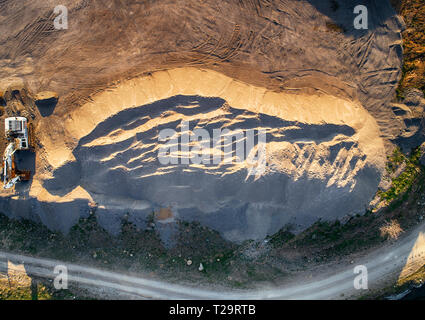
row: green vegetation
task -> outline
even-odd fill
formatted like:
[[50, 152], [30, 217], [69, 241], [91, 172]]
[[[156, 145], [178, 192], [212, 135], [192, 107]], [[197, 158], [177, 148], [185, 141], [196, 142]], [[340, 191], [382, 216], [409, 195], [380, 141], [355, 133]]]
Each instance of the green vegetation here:
[[407, 63], [403, 63], [402, 68], [402, 74], [399, 86], [396, 89], [396, 97], [399, 101], [405, 99], [404, 92], [407, 88], [410, 88], [407, 86], [403, 86], [402, 84], [403, 82], [406, 78], [408, 74], [410, 74], [415, 71], [415, 66], [411, 64]]
[[268, 236], [267, 239], [271, 245], [275, 248], [279, 248], [280, 247], [285, 243], [286, 243], [294, 238], [295, 236], [290, 230], [290, 225], [279, 230], [278, 232], [271, 236]]
[[296, 250], [303, 253], [304, 260], [322, 262], [336, 256], [342, 256], [357, 252], [386, 241], [389, 237], [381, 232], [383, 226], [387, 225], [389, 221], [396, 221], [400, 226], [402, 230], [406, 230], [417, 223], [419, 216], [423, 210], [422, 204], [425, 197], [425, 173], [419, 164], [420, 148], [415, 148], [409, 157], [405, 156], [399, 149], [395, 149], [392, 155], [388, 157], [387, 170], [388, 174], [394, 174], [400, 166], [404, 164], [404, 169], [397, 177], [393, 178], [391, 187], [385, 192], [381, 191], [378, 195], [389, 205], [376, 212], [368, 211], [363, 215], [359, 214], [350, 218], [347, 222], [343, 223], [332, 221], [324, 221], [320, 220], [300, 234], [294, 235], [286, 227], [268, 238], [270, 243], [276, 251], [281, 250], [285, 252]]
[[402, 279], [398, 282], [398, 286], [404, 286], [409, 285], [407, 286], [416, 285], [421, 285], [424, 283], [425, 279], [425, 265], [424, 265], [414, 273], [407, 277]]
[[396, 93], [399, 100], [404, 98], [403, 94], [407, 88], [417, 88], [425, 92], [425, 11], [425, 7], [422, 0], [403, 0], [401, 6], [400, 13], [403, 17], [406, 24], [406, 29], [403, 33], [403, 51], [404, 59], [403, 63], [402, 76], [398, 87]]
[[318, 248], [322, 248], [321, 250], [322, 258], [338, 255], [338, 256], [349, 254], [366, 247], [383, 241], [380, 236], [378, 228], [368, 228], [367, 230], [363, 227], [373, 220], [373, 215], [365, 215], [352, 218], [344, 224], [338, 221], [333, 222], [327, 221], [318, 221], [303, 233], [294, 238], [294, 243], [299, 247], [306, 246]]
[[[144, 230], [139, 229], [125, 218], [122, 221], [122, 230], [118, 236], [112, 236], [98, 224], [95, 211], [86, 218], [81, 218], [78, 224], [72, 227], [68, 235], [48, 230], [45, 226], [26, 220], [13, 220], [0, 213], [0, 241], [3, 250], [38, 256], [105, 268], [112, 267], [114, 271], [135, 272], [172, 281], [184, 281], [188, 283], [199, 280], [211, 283], [219, 283], [232, 287], [248, 287], [252, 281], [251, 276], [259, 277], [258, 273], [249, 272], [251, 262], [243, 257], [241, 251], [244, 247], [229, 242], [223, 239], [218, 232], [202, 226], [198, 223], [178, 222], [178, 230], [175, 246], [170, 248], [164, 246], [154, 226]], [[150, 215], [145, 223], [155, 224]], [[203, 267], [200, 272], [199, 268], [201, 262]]]
[[[356, 215], [344, 223], [337, 221], [319, 221], [303, 232], [295, 235], [291, 231], [291, 227], [287, 226], [276, 233], [267, 237], [265, 242], [247, 241], [239, 245], [224, 240], [219, 233], [195, 222], [190, 223], [181, 221], [177, 223], [178, 231], [175, 235], [175, 245], [170, 248], [165, 247], [156, 230], [157, 226], [153, 214], [147, 218], [148, 229], [140, 230], [125, 217], [122, 221], [122, 230], [118, 236], [112, 236], [99, 225], [94, 211], [71, 229], [68, 235], [48, 230], [45, 226], [26, 220], [13, 220], [0, 213], [0, 241], [2, 250], [26, 254], [112, 269], [117, 272], [133, 272], [148, 275], [152, 278], [159, 278], [174, 282], [192, 283], [197, 282], [219, 284], [235, 288], [248, 288], [262, 281], [277, 281], [294, 272], [302, 270], [313, 263], [322, 263], [334, 258], [350, 254], [384, 242], [387, 238], [382, 236], [380, 229], [388, 221], [397, 221], [402, 229], [406, 230], [417, 222], [419, 212], [418, 205], [425, 196], [425, 183], [424, 174], [418, 164], [420, 152], [416, 148], [408, 158], [397, 149], [389, 158], [387, 169], [390, 174], [395, 172], [401, 165], [405, 165], [405, 169], [398, 177], [394, 178], [392, 187], [380, 196], [392, 203], [403, 203], [403, 206], [390, 206], [375, 213], [368, 211], [363, 215]], [[20, 289], [14, 293], [6, 291], [0, 294], [0, 298], [16, 297], [27, 298], [29, 293]], [[59, 293], [54, 291], [47, 291], [55, 300]]]
[[53, 297], [45, 286], [41, 284], [37, 284], [37, 286], [35, 289], [30, 286], [17, 286], [13, 285], [11, 286], [5, 281], [0, 281], [0, 300], [51, 300]]
[[388, 156], [387, 171], [389, 174], [393, 174], [400, 165], [405, 164], [405, 168], [403, 172], [392, 180], [391, 188], [384, 192], [379, 190], [378, 194], [381, 198], [383, 200], [388, 204], [409, 190], [420, 172], [419, 160], [421, 155], [420, 148], [417, 148], [412, 152], [410, 157], [406, 157], [400, 150], [398, 147], [393, 152], [392, 156]]
[[[8, 278], [4, 277], [0, 278], [0, 300], [67, 300], [76, 298], [74, 294], [69, 290], [59, 290], [54, 289], [52, 284], [42, 279], [32, 279], [25, 275], [26, 276], [19, 275], [17, 278], [13, 275]], [[79, 299], [83, 299], [80, 296]]]

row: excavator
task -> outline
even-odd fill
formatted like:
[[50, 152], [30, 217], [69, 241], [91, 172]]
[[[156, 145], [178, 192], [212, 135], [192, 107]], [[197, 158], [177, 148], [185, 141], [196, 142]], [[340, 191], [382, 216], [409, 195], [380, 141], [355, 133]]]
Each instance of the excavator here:
[[3, 168], [1, 173], [1, 177], [4, 185], [3, 188], [8, 189], [12, 188], [17, 182], [30, 180], [31, 172], [28, 170], [17, 170], [15, 162], [15, 153], [22, 150], [31, 150], [32, 148], [29, 140], [30, 134], [30, 127], [27, 118], [23, 117], [10, 117], [5, 119], [5, 135], [9, 143], [5, 150], [3, 158]]

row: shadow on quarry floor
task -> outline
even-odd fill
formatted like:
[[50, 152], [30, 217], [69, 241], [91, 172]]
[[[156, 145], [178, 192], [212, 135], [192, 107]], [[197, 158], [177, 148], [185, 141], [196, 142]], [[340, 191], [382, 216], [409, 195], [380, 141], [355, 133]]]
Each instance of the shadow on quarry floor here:
[[[354, 138], [354, 129], [346, 125], [326, 124], [308, 124], [284, 120], [278, 117], [232, 108], [223, 99], [180, 95], [150, 104], [125, 110], [99, 123], [93, 131], [81, 139], [73, 151], [76, 161], [66, 164], [53, 172], [54, 178], [42, 183], [50, 194], [64, 196], [78, 186], [84, 188], [98, 205], [103, 226], [108, 226], [110, 232], [118, 232], [120, 216], [128, 211], [131, 215], [143, 216], [163, 208], [172, 208], [177, 219], [199, 222], [222, 233], [227, 240], [235, 241], [264, 238], [266, 234], [274, 233], [285, 224], [292, 223], [302, 226], [309, 225], [320, 217], [334, 219], [355, 211], [363, 210], [363, 205], [378, 184], [377, 173], [373, 168], [363, 167], [365, 155], [360, 152]], [[201, 163], [197, 165], [181, 163], [181, 153], [172, 155], [178, 162], [165, 164], [158, 160], [158, 139], [161, 129], [172, 129], [176, 135], [181, 134], [181, 119], [189, 120], [189, 130], [193, 132], [195, 128], [204, 128], [211, 139], [214, 135], [214, 129], [227, 129], [237, 131], [253, 130], [254, 146], [246, 147], [245, 157], [258, 143], [259, 129], [265, 129], [267, 144], [273, 151], [272, 157], [282, 158], [280, 162], [269, 158], [271, 169], [257, 179], [255, 175], [248, 175], [249, 167], [245, 161], [235, 162], [237, 142], [245, 142], [249, 139], [244, 135], [225, 142], [232, 151], [223, 151], [234, 157], [230, 163]], [[346, 179], [346, 185], [327, 184], [331, 178]], [[355, 172], [355, 186], [346, 177]], [[281, 162], [286, 163], [284, 169], [277, 167]], [[179, 146], [179, 141], [174, 141], [172, 145]], [[317, 175], [308, 174], [312, 169]], [[211, 150], [208, 156], [211, 161]], [[220, 109], [219, 113], [211, 114]]]
[[42, 117], [47, 117], [51, 115], [53, 113], [58, 102], [58, 100], [56, 99], [48, 99], [50, 100], [40, 101], [36, 102], [36, 104], [40, 113]]
[[17, 153], [16, 151], [15, 161], [16, 165], [19, 170], [30, 170], [31, 174], [31, 179], [28, 181], [23, 181], [15, 185], [16, 191], [21, 195], [27, 195], [31, 187], [32, 182], [32, 178], [35, 174], [36, 172], [35, 159], [35, 153], [30, 151], [18, 151]]
[[[123, 184], [117, 184], [111, 183], [107, 190], [100, 188], [96, 190], [96, 176], [105, 173], [109, 173], [110, 181], [126, 181], [131, 175], [136, 176], [153, 174], [162, 167], [158, 160], [158, 152], [155, 147], [158, 143], [158, 133], [164, 129], [173, 129], [180, 132], [181, 119], [214, 111], [222, 107], [225, 101], [219, 98], [208, 98], [197, 96], [184, 96], [180, 95], [146, 105], [125, 110], [98, 124], [90, 134], [82, 138], [73, 153], [77, 161], [69, 163], [55, 170], [53, 179], [44, 181], [43, 185], [52, 194], [63, 196], [80, 184], [93, 192], [104, 194], [108, 193], [125, 196], [133, 193]], [[254, 129], [254, 141], [258, 142], [258, 133], [257, 128], [279, 129], [285, 129], [284, 135], [267, 132], [267, 143], [278, 141], [285, 141], [302, 145], [313, 142], [317, 144], [331, 140], [337, 135], [352, 136], [355, 132], [351, 127], [344, 125], [306, 125], [263, 114], [257, 114], [244, 110], [227, 107], [227, 113], [218, 119], [194, 119], [189, 122], [189, 131], [198, 128], [205, 128], [213, 138], [213, 130], [223, 128], [231, 130], [245, 130]], [[131, 130], [142, 126], [151, 119], [164, 117], [169, 111], [181, 115], [178, 120], [163, 123], [153, 128], [144, 129], [127, 139], [113, 143], [90, 146], [85, 146], [97, 139], [108, 136], [113, 138], [115, 130]], [[336, 148], [330, 147], [330, 161], [334, 160], [337, 155], [339, 148], [343, 147], [349, 150], [355, 143], [348, 141], [342, 141]], [[187, 169], [187, 165], [169, 166], [167, 174], [176, 173], [176, 179], [183, 179], [183, 170]], [[196, 169], [191, 168], [192, 172], [205, 170], [209, 168]], [[104, 160], [113, 154], [115, 155], [112, 159]], [[236, 150], [234, 139], [232, 149]], [[136, 147], [132, 147], [137, 141]], [[229, 167], [224, 165], [223, 169]]]

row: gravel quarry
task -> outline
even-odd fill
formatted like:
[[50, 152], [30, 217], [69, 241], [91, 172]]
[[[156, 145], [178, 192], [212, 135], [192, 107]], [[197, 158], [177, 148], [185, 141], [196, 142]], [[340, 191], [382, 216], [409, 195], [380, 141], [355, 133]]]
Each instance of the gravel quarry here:
[[[268, 3], [253, 3], [234, 10], [228, 18], [212, 23], [205, 19], [218, 16], [222, 9], [207, 1], [197, 15], [189, 4], [177, 6], [171, 2], [145, 4], [148, 13], [135, 16], [149, 26], [160, 8], [170, 10], [171, 21], [187, 30], [200, 24], [204, 30], [180, 33], [178, 45], [173, 34], [163, 31], [164, 41], [156, 45], [156, 50], [167, 42], [168, 52], [145, 54], [142, 48], [155, 41], [155, 33], [132, 27], [111, 31], [117, 20], [111, 15], [110, 29], [103, 30], [97, 2], [74, 1], [69, 3], [70, 19], [80, 23], [60, 32], [48, 29], [47, 5], [36, 2], [22, 4], [21, 14], [34, 15], [34, 33], [23, 25], [21, 34], [3, 24], [2, 40], [3, 64], [13, 57], [15, 68], [4, 67], [2, 81], [24, 81], [32, 91], [50, 90], [59, 93], [59, 102], [50, 115], [38, 117], [36, 130], [40, 148], [36, 156], [34, 177], [30, 185], [17, 187], [17, 195], [6, 197], [1, 206], [10, 215], [38, 218], [50, 228], [66, 232], [93, 205], [98, 207], [99, 218], [104, 228], [114, 233], [119, 232], [120, 217], [127, 212], [141, 222], [152, 212], [166, 208], [172, 211], [172, 219], [199, 221], [218, 231], [227, 239], [234, 241], [263, 238], [289, 224], [300, 231], [319, 219], [333, 220], [364, 212], [376, 191], [383, 173], [387, 143], [402, 126], [387, 105], [398, 76], [401, 62], [400, 32], [402, 23], [388, 3], [371, 2], [371, 30], [356, 30], [348, 25], [349, 4], [344, 4], [335, 12], [315, 1]], [[158, 133], [161, 128], [179, 129], [182, 120], [210, 132], [215, 128], [265, 130], [268, 141], [266, 145], [267, 161], [265, 172], [249, 180], [247, 162], [206, 166], [189, 165], [163, 166], [154, 157], [158, 150]], [[130, 3], [114, 11], [114, 5], [101, 11], [128, 18], [119, 23], [131, 23], [131, 16], [144, 6]], [[325, 30], [330, 18], [347, 30], [343, 33]], [[94, 53], [106, 40], [113, 44], [113, 50]], [[244, 23], [254, 8], [261, 13], [249, 23]], [[3, 6], [5, 17], [15, 8], [7, 2]], [[214, 30], [208, 31], [214, 25], [223, 32], [218, 40]], [[173, 18], [182, 15], [187, 18], [183, 25]], [[41, 44], [50, 39], [52, 44], [43, 49]], [[137, 51], [123, 53], [124, 45]], [[185, 58], [181, 57], [187, 48], [193, 47]], [[27, 42], [22, 42], [22, 33], [28, 33]], [[224, 3], [230, 9], [238, 3]], [[310, 23], [301, 23], [309, 15]], [[224, 55], [222, 45], [230, 52]], [[78, 58], [77, 66], [69, 64]], [[215, 49], [207, 49], [216, 41]], [[153, 59], [161, 64], [147, 63]]]
[[[388, 1], [368, 0], [363, 3], [368, 9], [368, 30], [353, 28], [354, 6], [351, 1], [296, 0], [204, 1], [133, 1], [67, 0], [62, 3], [68, 10], [68, 27], [62, 30], [54, 29], [56, 1], [9, 1], [0, 1], [0, 102], [6, 111], [1, 114], [0, 128], [4, 123], [9, 105], [22, 105], [29, 114], [36, 138], [35, 153], [18, 156], [18, 165], [32, 170], [32, 180], [17, 184], [13, 190], [0, 190], [0, 210], [9, 217], [30, 219], [65, 234], [82, 219], [94, 212], [100, 226], [113, 236], [119, 236], [124, 217], [142, 231], [155, 226], [166, 247], [173, 247], [178, 221], [194, 222], [218, 232], [223, 239], [238, 244], [251, 240], [259, 242], [286, 228], [297, 235], [319, 221], [342, 222], [375, 209], [378, 190], [389, 190], [387, 163], [396, 145], [407, 152], [423, 141], [423, 114], [425, 99], [419, 90], [409, 94], [404, 102], [395, 100], [396, 88], [402, 74], [402, 32], [407, 26]], [[226, 132], [220, 146], [214, 140], [192, 139], [195, 132], [201, 132], [212, 138], [217, 131]], [[160, 156], [164, 146], [169, 148], [168, 163], [162, 163]], [[206, 157], [208, 161], [195, 163], [193, 155]], [[236, 152], [241, 145], [245, 147], [243, 160]], [[259, 161], [250, 161], [261, 153], [265, 156]], [[187, 139], [190, 149], [181, 147]], [[248, 147], [250, 136], [254, 143]]]

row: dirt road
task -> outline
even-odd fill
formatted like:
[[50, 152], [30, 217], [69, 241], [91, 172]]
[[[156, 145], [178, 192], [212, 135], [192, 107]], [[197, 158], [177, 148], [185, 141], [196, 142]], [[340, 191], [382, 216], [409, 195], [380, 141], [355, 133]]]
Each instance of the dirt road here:
[[[68, 270], [68, 278], [70, 282], [89, 289], [96, 296], [113, 296], [118, 298], [155, 299], [352, 299], [371, 294], [394, 283], [401, 273], [405, 273], [409, 266], [413, 269], [425, 263], [425, 223], [421, 223], [419, 226], [403, 237], [354, 261], [348, 261], [326, 266], [315, 272], [311, 273], [311, 277], [299, 279], [284, 287], [266, 288], [265, 287], [247, 291], [239, 290], [229, 290], [225, 292], [206, 288], [194, 288], [128, 275], [58, 261], [0, 252], [0, 263], [11, 261], [15, 264], [24, 264], [26, 272], [30, 275], [51, 279], [56, 276], [53, 272], [56, 265], [65, 265]], [[367, 266], [368, 274], [368, 290], [358, 290], [354, 288], [354, 268], [357, 264]], [[319, 270], [329, 270], [324, 272]]]

